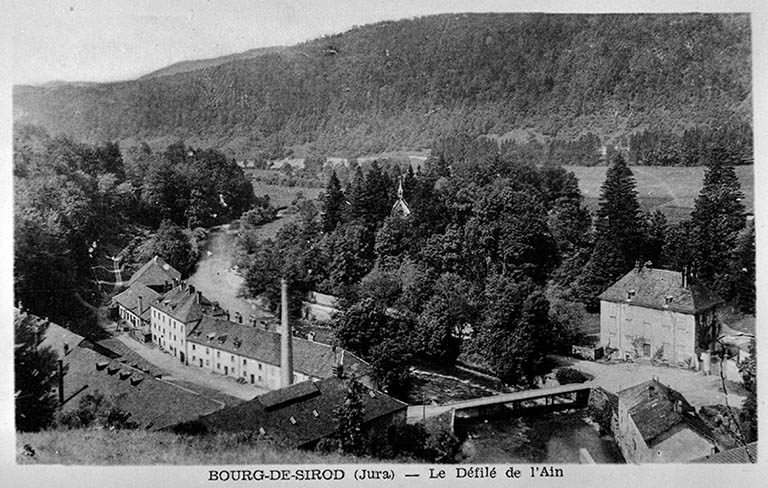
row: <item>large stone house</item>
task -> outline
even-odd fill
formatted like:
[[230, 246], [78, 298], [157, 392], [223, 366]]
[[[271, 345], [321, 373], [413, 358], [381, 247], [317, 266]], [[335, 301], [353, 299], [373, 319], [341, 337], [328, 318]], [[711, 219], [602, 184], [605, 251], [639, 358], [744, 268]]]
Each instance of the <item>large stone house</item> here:
[[699, 368], [703, 363], [708, 363], [708, 355], [713, 341], [719, 332], [714, 312], [723, 301], [687, 273], [638, 266], [620, 279], [600, 295], [600, 337], [602, 345], [617, 358], [628, 359], [639, 357], [654, 358], [680, 367]]
[[[260, 387], [272, 390], [281, 388], [281, 334], [256, 327], [230, 321], [223, 317], [212, 317], [206, 316], [190, 330], [187, 336], [187, 354], [188, 364]], [[293, 383], [330, 377], [341, 368], [342, 372], [350, 376], [363, 379], [364, 384], [369, 369], [367, 363], [346, 350], [292, 336]]]
[[168, 352], [178, 359], [183, 363], [187, 363], [187, 351], [186, 336], [205, 316], [222, 317], [228, 314], [215, 302], [211, 302], [192, 286], [176, 280], [174, 287], [151, 304], [150, 321], [150, 331], [153, 343], [157, 344], [161, 350]]
[[682, 462], [715, 453], [718, 449], [718, 444], [710, 430], [698, 416], [693, 408], [681, 394], [653, 379], [618, 392], [618, 428], [614, 430], [616, 441], [624, 457], [628, 462], [639, 463], [667, 463]]

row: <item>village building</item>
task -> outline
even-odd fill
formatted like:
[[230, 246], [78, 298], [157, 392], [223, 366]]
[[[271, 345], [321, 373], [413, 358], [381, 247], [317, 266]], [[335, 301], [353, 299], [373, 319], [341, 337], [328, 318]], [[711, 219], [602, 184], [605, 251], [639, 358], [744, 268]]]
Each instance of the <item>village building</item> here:
[[[176, 426], [174, 430], [184, 432], [223, 432], [249, 434], [287, 448], [314, 448], [319, 440], [335, 435], [339, 422], [335, 419], [334, 410], [345, 402], [348, 386], [345, 380], [335, 377], [316, 382], [305, 381], [258, 396], [252, 400], [203, 416], [196, 420]], [[407, 404], [372, 388], [364, 387], [361, 395], [363, 415], [362, 426], [365, 432], [383, 438], [389, 426], [404, 424], [406, 420]]]
[[110, 357], [97, 351], [100, 347], [68, 329], [23, 311], [15, 309], [15, 319], [23, 322], [22, 326], [35, 328], [44, 336], [39, 347], [50, 347], [58, 356], [62, 363], [63, 375], [55, 392], [62, 412], [67, 413], [80, 409], [80, 400], [90, 394], [100, 394], [111, 401], [118, 408], [131, 415], [129, 420], [138, 424], [138, 428], [156, 430], [214, 412], [224, 407], [223, 403], [205, 397], [170, 383], [155, 378], [152, 373], [130, 364], [116, 353]]
[[661, 383], [656, 378], [618, 392], [617, 428], [613, 430], [616, 441], [625, 459], [633, 463], [667, 463], [682, 462], [715, 453], [718, 449], [718, 444], [712, 433], [697, 414], [694, 409], [680, 393]]
[[192, 286], [177, 280], [174, 287], [151, 304], [150, 321], [150, 332], [152, 342], [158, 345], [160, 349], [171, 354], [183, 363], [187, 363], [187, 349], [186, 336], [200, 321], [205, 316], [221, 317], [226, 315], [225, 311], [219, 307], [216, 302], [211, 302]]
[[[260, 387], [272, 390], [281, 388], [281, 333], [274, 332], [230, 321], [223, 317], [204, 316], [190, 331], [187, 337], [187, 352], [188, 364]], [[367, 383], [368, 364], [357, 356], [343, 349], [293, 336], [291, 336], [293, 383], [328, 378], [341, 371], [350, 376], [363, 379]]]
[[174, 268], [159, 256], [155, 256], [146, 263], [137, 271], [132, 275], [128, 283], [129, 288], [139, 283], [152, 289], [158, 293], [165, 293], [169, 289], [171, 284], [181, 279], [181, 273]]
[[715, 313], [722, 300], [686, 272], [679, 272], [652, 268], [639, 265], [598, 296], [600, 303], [600, 340], [608, 353], [619, 359], [651, 358], [677, 366], [709, 370], [709, 353], [719, 332]]
[[690, 463], [703, 464], [725, 464], [748, 463], [757, 463], [757, 442], [752, 442], [747, 445], [727, 450], [699, 458], [689, 461]]
[[150, 305], [161, 296], [160, 293], [138, 281], [113, 298], [112, 302], [117, 305], [117, 311], [119, 319], [125, 324], [125, 328], [143, 341], [148, 343], [151, 339], [151, 314]]

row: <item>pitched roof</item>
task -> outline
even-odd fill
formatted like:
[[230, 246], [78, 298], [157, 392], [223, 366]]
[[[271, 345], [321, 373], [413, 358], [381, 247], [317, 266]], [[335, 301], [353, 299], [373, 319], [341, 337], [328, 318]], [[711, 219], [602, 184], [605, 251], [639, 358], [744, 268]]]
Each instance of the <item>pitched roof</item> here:
[[14, 307], [14, 320], [23, 322], [25, 326], [31, 327], [34, 326], [39, 328], [43, 335], [43, 339], [39, 347], [50, 347], [61, 357], [65, 356], [65, 344], [70, 351], [82, 343], [85, 339], [81, 336], [65, 328], [47, 320], [26, 312], [22, 312]]
[[[205, 316], [187, 335], [188, 341], [258, 360], [262, 362], [276, 366], [280, 365], [281, 334], [277, 332], [267, 331], [260, 328], [237, 323], [218, 317]], [[293, 347], [294, 370], [313, 378], [326, 378], [332, 376], [332, 369], [343, 357], [344, 370], [352, 376], [357, 377], [367, 373], [369, 364], [348, 351], [325, 344], [311, 341], [296, 336], [292, 337]]]
[[170, 315], [183, 323], [187, 324], [199, 321], [204, 315], [223, 316], [226, 312], [219, 307], [217, 302], [212, 302], [204, 296], [192, 286], [183, 283], [173, 288], [153, 302], [152, 306]]
[[67, 368], [64, 378], [65, 403], [63, 411], [77, 410], [80, 398], [97, 390], [110, 399], [121, 409], [131, 414], [131, 420], [138, 423], [140, 428], [158, 429], [196, 418], [213, 412], [223, 407], [222, 403], [209, 399], [191, 391], [155, 378], [117, 360], [113, 360], [91, 349], [78, 346], [64, 359]]
[[162, 286], [167, 282], [171, 283], [181, 278], [181, 273], [174, 268], [159, 256], [155, 256], [146, 263], [136, 272], [132, 276], [129, 281], [129, 287], [136, 283], [141, 283], [148, 286]]
[[637, 428], [648, 446], [654, 445], [661, 440], [662, 435], [681, 424], [689, 427], [700, 435], [711, 440], [714, 438], [710, 430], [696, 414], [694, 409], [681, 394], [656, 380], [652, 379], [618, 392], [619, 402], [625, 405]]
[[134, 368], [138, 369], [154, 377], [159, 377], [163, 374], [155, 365], [145, 359], [140, 355], [117, 338], [111, 338], [98, 341], [92, 345], [94, 350], [110, 358], [115, 359], [122, 363], [129, 365]]
[[605, 301], [627, 303], [638, 306], [673, 311], [682, 313], [693, 314], [709, 309], [721, 303], [723, 301], [702, 284], [696, 282], [694, 277], [686, 288], [682, 286], [682, 272], [643, 267], [634, 269], [621, 278], [602, 293], [598, 298]]
[[[150, 304], [162, 295], [140, 282], [136, 282], [128, 288], [113, 298], [113, 302], [117, 303], [128, 310], [144, 319], [149, 320], [150, 316]], [[142, 297], [142, 310], [138, 311], [138, 297]]]
[[[265, 437], [287, 447], [299, 447], [333, 434], [338, 426], [334, 416], [334, 410], [345, 401], [347, 390], [345, 381], [334, 377], [315, 382], [309, 381], [295, 384], [257, 397], [251, 400], [202, 417], [195, 422], [206, 426], [209, 430], [221, 432], [258, 433], [263, 429]], [[363, 407], [364, 423], [370, 422], [381, 417], [407, 408], [407, 404], [381, 392], [363, 386], [364, 391], [361, 396]]]
[[704, 457], [695, 459], [690, 461], [692, 463], [711, 463], [716, 464], [739, 463], [757, 463], [757, 441], [744, 446], [709, 455]]

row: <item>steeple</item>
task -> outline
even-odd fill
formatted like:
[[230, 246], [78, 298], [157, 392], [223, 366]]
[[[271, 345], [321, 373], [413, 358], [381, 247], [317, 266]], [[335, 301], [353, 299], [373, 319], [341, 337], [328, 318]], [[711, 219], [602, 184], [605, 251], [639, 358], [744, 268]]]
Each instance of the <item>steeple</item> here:
[[403, 178], [402, 175], [399, 179], [399, 184], [398, 188], [397, 193], [398, 198], [393, 207], [391, 213], [392, 215], [396, 215], [403, 218], [410, 216], [411, 212], [410, 208], [405, 201], [403, 195], [403, 189], [402, 182]]

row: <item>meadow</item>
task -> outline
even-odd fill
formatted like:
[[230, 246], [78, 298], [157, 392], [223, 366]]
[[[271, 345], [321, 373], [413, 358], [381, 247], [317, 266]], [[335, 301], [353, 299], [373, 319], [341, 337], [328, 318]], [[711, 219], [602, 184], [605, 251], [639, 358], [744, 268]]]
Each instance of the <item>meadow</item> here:
[[[660, 209], [671, 223], [686, 218], [694, 206], [695, 199], [703, 186], [705, 167], [672, 167], [650, 166], [630, 166], [636, 181], [639, 199], [642, 207], [646, 210]], [[580, 189], [585, 198], [586, 205], [591, 209], [595, 209], [600, 195], [600, 189], [605, 179], [606, 167], [564, 166], [567, 170], [572, 171], [578, 179]], [[736, 166], [735, 170], [740, 182], [744, 197], [743, 202], [747, 212], [754, 213], [754, 166]]]

